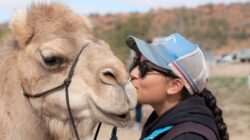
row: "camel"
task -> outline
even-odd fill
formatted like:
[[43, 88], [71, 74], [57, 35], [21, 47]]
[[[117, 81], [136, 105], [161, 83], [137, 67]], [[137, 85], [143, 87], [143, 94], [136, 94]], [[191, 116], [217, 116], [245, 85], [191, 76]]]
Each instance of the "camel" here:
[[68, 140], [77, 139], [73, 131], [67, 108], [65, 88], [54, 90], [50, 93], [38, 98], [31, 98], [23, 95], [26, 93], [31, 96], [38, 94], [53, 88], [63, 83], [78, 55], [80, 56], [74, 68], [70, 84], [68, 88], [69, 104], [71, 108], [72, 116], [75, 122], [81, 140], [90, 139], [95, 127], [99, 122], [124, 127], [130, 122], [130, 116], [129, 111], [135, 107], [136, 103], [136, 91], [130, 81], [130, 77], [124, 65], [112, 52], [109, 45], [100, 39], [95, 38], [87, 23], [85, 18], [72, 12], [67, 6], [59, 3], [41, 3], [32, 5], [27, 11], [17, 11], [10, 20], [9, 27], [12, 34], [0, 50], [0, 139], [5, 140]]

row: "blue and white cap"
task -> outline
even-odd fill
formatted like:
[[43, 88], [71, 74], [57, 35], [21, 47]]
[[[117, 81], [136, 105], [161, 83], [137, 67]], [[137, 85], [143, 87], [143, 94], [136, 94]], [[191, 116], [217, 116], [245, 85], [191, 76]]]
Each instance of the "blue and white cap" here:
[[138, 51], [150, 61], [155, 64], [161, 67], [166, 69], [171, 70], [184, 81], [184, 84], [190, 94], [199, 93], [205, 88], [206, 84], [207, 76], [207, 72], [205, 60], [204, 56], [199, 46], [194, 44], [179, 34], [175, 33], [171, 35], [153, 42], [153, 43], [149, 44], [144, 41], [137, 38], [133, 36], [127, 36], [126, 43], [128, 47], [136, 51]]

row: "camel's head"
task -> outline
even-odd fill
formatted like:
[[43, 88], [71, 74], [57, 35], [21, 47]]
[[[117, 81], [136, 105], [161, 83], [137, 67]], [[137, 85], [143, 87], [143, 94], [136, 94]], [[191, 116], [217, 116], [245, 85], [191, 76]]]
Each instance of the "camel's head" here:
[[[69, 87], [69, 101], [75, 121], [80, 123], [82, 119], [91, 117], [92, 119], [119, 126], [123, 126], [127, 124], [129, 120], [129, 110], [135, 107], [136, 101], [136, 97], [135, 90], [129, 80], [129, 75], [121, 61], [112, 53], [109, 45], [102, 41], [95, 38], [92, 34], [86, 23], [86, 19], [81, 16], [75, 14], [63, 5], [55, 3], [53, 4], [45, 4], [33, 5], [27, 12], [17, 12], [13, 17], [10, 23], [10, 27], [17, 41], [17, 67], [21, 86], [30, 94], [34, 95], [50, 89], [62, 84], [64, 80], [67, 76], [73, 61], [83, 46], [86, 46], [80, 56], [73, 75], [71, 83]], [[69, 116], [67, 110], [64, 89], [60, 89], [40, 98], [31, 99], [27, 99], [27, 102], [30, 102], [36, 113], [46, 118], [56, 119], [64, 122], [69, 120]]]

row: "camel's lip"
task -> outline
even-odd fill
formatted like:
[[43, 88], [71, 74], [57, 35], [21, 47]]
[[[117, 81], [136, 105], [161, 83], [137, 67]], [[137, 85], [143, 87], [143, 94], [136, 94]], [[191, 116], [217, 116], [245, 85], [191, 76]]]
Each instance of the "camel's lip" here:
[[112, 113], [111, 113], [104, 111], [100, 108], [92, 101], [91, 105], [94, 109], [95, 111], [96, 109], [97, 113], [103, 116], [105, 116], [105, 119], [102, 120], [106, 121], [105, 120], [109, 121], [105, 123], [109, 123], [113, 125], [125, 126], [130, 120], [130, 116], [131, 118], [129, 111], [128, 112], [121, 115], [116, 114]]

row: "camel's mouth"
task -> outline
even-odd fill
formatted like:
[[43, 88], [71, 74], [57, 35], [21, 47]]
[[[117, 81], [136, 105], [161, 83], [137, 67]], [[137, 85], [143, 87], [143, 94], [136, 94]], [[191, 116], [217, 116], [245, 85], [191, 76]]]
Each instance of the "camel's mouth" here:
[[99, 107], [93, 102], [91, 104], [90, 102], [92, 109], [93, 107], [94, 113], [98, 114], [97, 115], [99, 120], [105, 123], [117, 126], [121, 126], [122, 127], [126, 126], [129, 122], [131, 117], [130, 116], [129, 110], [127, 113], [121, 114], [116, 114], [104, 111], [104, 110]]
[[98, 108], [101, 113], [106, 116], [110, 118], [114, 118], [113, 119], [115, 118], [117, 120], [124, 121], [128, 120], [130, 116], [129, 112], [127, 113], [125, 113], [121, 115], [116, 114], [112, 113], [109, 113], [102, 110]]

